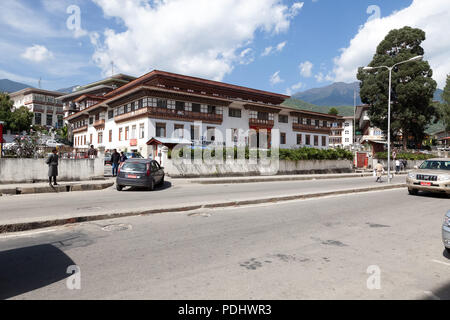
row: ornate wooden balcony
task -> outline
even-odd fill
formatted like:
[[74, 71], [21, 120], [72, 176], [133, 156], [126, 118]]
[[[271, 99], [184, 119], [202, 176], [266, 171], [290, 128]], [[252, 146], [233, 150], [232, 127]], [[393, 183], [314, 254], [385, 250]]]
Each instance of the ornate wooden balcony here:
[[223, 120], [223, 115], [219, 114], [203, 113], [199, 112], [185, 111], [181, 111], [170, 109], [154, 107], [146, 107], [130, 112], [121, 115], [115, 116], [114, 120], [117, 123], [128, 121], [144, 117], [172, 120], [185, 121], [202, 121], [208, 123], [221, 124]]
[[313, 125], [309, 125], [294, 123], [293, 126], [293, 131], [302, 132], [309, 132], [326, 134], [330, 134], [331, 130], [331, 128], [327, 127], [321, 127]]
[[75, 128], [73, 129], [73, 133], [78, 133], [88, 131], [88, 125], [86, 125], [81, 127]]
[[251, 118], [249, 120], [249, 125], [252, 126], [262, 127], [271, 128], [274, 126], [274, 120], [259, 119]]
[[104, 128], [105, 126], [105, 121], [104, 119], [100, 119], [100, 120], [95, 121], [93, 125], [97, 130], [100, 129]]

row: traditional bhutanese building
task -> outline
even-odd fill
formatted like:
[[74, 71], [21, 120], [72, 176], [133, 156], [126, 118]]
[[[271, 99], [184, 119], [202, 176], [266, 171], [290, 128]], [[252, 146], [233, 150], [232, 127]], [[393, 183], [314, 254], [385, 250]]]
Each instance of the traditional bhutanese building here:
[[249, 133], [268, 132], [269, 146], [273, 136], [272, 130], [279, 129], [280, 148], [291, 148], [305, 146], [320, 148], [328, 148], [331, 129], [334, 123], [344, 122], [342, 117], [302, 110], [281, 105], [290, 96], [199, 78], [155, 70], [97, 98], [87, 95], [77, 97], [78, 102], [93, 100], [91, 104], [65, 117], [72, 128], [75, 148], [85, 149], [90, 145], [97, 147], [103, 146], [108, 150], [114, 149], [140, 152], [145, 157], [152, 153], [155, 159], [162, 145], [172, 146], [179, 143], [188, 144], [194, 142], [204, 145], [222, 143], [229, 147], [240, 141], [249, 142]]

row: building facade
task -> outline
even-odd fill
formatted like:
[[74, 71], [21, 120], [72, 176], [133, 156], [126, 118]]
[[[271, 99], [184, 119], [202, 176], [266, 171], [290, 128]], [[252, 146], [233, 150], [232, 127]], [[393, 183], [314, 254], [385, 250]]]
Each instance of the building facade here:
[[[268, 147], [274, 139], [279, 140], [281, 148], [292, 148], [306, 146], [321, 148], [328, 148], [331, 129], [333, 125], [344, 120], [340, 117], [296, 109], [281, 105], [289, 96], [213, 81], [155, 70], [104, 95], [95, 103], [65, 117], [72, 128], [75, 148], [84, 149], [91, 145], [104, 147], [108, 150], [114, 149], [140, 152], [145, 158], [151, 153], [155, 159], [161, 145], [154, 146], [150, 143], [156, 139], [163, 144], [192, 143], [204, 145], [217, 144], [232, 146], [242, 142], [248, 145], [255, 140], [257, 145], [262, 146], [261, 133], [268, 133]], [[255, 139], [251, 139], [251, 135], [256, 135]]]
[[25, 105], [34, 115], [32, 124], [47, 127], [60, 128], [64, 126], [64, 115], [62, 103], [57, 98], [63, 95], [63, 93], [32, 88], [27, 88], [11, 94], [10, 97], [14, 104], [14, 108], [18, 108]]

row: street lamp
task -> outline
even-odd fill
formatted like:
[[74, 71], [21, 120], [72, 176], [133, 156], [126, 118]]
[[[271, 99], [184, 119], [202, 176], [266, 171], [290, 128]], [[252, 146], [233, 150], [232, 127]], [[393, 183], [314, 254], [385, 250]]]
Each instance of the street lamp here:
[[390, 141], [390, 117], [391, 111], [390, 113], [391, 103], [391, 92], [392, 72], [393, 68], [399, 65], [404, 63], [418, 61], [422, 59], [423, 57], [424, 56], [420, 55], [398, 63], [397, 63], [390, 67], [386, 66], [371, 67], [367, 66], [363, 68], [364, 71], [368, 71], [381, 68], [385, 68], [389, 70], [389, 81], [388, 108], [388, 130], [387, 128], [388, 134], [388, 167], [388, 183], [392, 182], [391, 181], [390, 168], [391, 168], [390, 161], [390, 154], [391, 154], [390, 150], [391, 146]]

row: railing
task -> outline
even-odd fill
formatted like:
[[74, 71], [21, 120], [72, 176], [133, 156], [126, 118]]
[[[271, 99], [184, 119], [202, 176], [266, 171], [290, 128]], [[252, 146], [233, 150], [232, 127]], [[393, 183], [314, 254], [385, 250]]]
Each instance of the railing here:
[[95, 121], [93, 125], [95, 128], [104, 127], [105, 125], [105, 121], [104, 119], [100, 119], [100, 120]]
[[88, 131], [88, 125], [84, 125], [84, 126], [76, 128], [73, 129], [73, 133], [77, 133], [81, 132]]
[[181, 120], [202, 121], [212, 123], [216, 123], [220, 124], [223, 120], [223, 116], [220, 114], [206, 113], [187, 111], [183, 111], [171, 109], [162, 108], [154, 107], [146, 107], [124, 114], [116, 116], [114, 119], [116, 123], [119, 122], [128, 121], [136, 118], [145, 117], [176, 120]]
[[252, 125], [259, 126], [263, 125], [261, 126], [273, 127], [274, 125], [274, 120], [259, 119], [255, 118], [250, 118], [249, 120], [249, 124]]
[[295, 123], [293, 125], [293, 130], [296, 131], [316, 132], [320, 133], [329, 134], [330, 134], [331, 128], [327, 127], [321, 127], [312, 125], [308, 125]]

